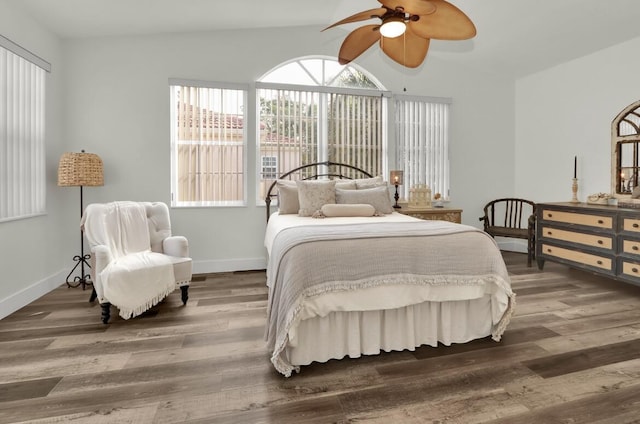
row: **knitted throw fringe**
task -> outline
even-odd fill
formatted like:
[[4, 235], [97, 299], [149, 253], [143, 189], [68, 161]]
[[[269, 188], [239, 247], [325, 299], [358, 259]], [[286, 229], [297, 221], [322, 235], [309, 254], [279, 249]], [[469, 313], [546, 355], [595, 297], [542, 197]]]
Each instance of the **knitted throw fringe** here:
[[500, 341], [503, 334], [510, 322], [512, 316], [515, 310], [516, 300], [516, 294], [512, 292], [509, 296], [509, 303], [506, 310], [503, 315], [497, 326], [492, 333], [492, 339], [497, 342]]
[[151, 308], [156, 305], [171, 293], [175, 290], [176, 286], [172, 286], [163, 292], [152, 298], [147, 300], [142, 304], [135, 308], [123, 308], [118, 305], [113, 305], [119, 308], [119, 314], [123, 319], [127, 320], [135, 317], [143, 313]]

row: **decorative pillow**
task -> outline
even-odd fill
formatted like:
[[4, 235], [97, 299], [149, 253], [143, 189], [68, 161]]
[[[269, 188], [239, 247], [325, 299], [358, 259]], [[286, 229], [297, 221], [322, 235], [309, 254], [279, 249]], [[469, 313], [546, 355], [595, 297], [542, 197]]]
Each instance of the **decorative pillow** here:
[[358, 179], [354, 180], [356, 184], [357, 189], [365, 189], [386, 185], [386, 183], [381, 176], [376, 176], [378, 177], [368, 178]]
[[298, 198], [298, 189], [295, 181], [289, 180], [277, 180], [276, 184], [278, 191], [278, 200], [279, 214], [297, 214], [300, 208]]
[[[314, 212], [321, 209], [322, 205], [336, 203], [336, 195], [335, 180], [309, 180], [307, 181], [296, 181], [298, 192], [298, 197], [300, 208], [298, 214], [301, 216], [312, 216]], [[357, 191], [355, 190], [344, 190], [347, 191]]]
[[348, 190], [336, 189], [336, 203], [341, 204], [368, 204], [374, 207], [377, 212], [385, 214], [389, 214], [393, 212], [393, 209], [388, 189], [386, 185], [367, 189], [357, 190]]
[[337, 180], [336, 181], [336, 190], [337, 188], [344, 189], [349, 189], [353, 190], [357, 189], [356, 181], [355, 180], [343, 179], [339, 179]]
[[375, 215], [375, 208], [369, 204], [326, 204], [321, 207], [322, 215], [326, 217], [370, 217]]

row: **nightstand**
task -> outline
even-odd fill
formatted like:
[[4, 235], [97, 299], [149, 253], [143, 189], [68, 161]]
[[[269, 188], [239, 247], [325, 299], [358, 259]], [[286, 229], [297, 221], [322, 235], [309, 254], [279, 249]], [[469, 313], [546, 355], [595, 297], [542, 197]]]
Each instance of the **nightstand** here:
[[397, 212], [425, 220], [442, 220], [457, 223], [461, 223], [461, 219], [462, 209], [442, 208], [410, 208], [404, 205], [399, 209], [393, 209]]

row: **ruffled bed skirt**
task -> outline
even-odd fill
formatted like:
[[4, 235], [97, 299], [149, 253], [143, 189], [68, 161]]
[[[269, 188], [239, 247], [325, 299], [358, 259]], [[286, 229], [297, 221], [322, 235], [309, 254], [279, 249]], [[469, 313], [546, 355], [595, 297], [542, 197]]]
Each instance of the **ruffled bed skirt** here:
[[445, 345], [456, 343], [463, 343], [476, 339], [492, 336], [498, 341], [510, 317], [505, 315], [503, 322], [496, 324], [492, 318], [491, 297], [488, 295], [480, 299], [442, 302], [425, 302], [395, 309], [358, 312], [333, 312], [323, 317], [315, 317], [301, 321], [296, 329], [289, 333], [290, 340], [284, 353], [290, 364], [297, 370], [298, 366], [307, 365], [313, 362], [325, 362], [331, 359], [338, 359], [348, 356], [352, 358], [392, 351], [413, 350], [422, 345], [437, 346], [439, 342]]

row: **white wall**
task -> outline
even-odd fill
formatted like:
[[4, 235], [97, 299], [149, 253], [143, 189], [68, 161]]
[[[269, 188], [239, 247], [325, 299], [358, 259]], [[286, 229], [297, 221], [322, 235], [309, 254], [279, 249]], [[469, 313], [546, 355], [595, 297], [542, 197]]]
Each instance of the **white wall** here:
[[[70, 198], [57, 187], [57, 166], [60, 155], [64, 150], [61, 135], [62, 76], [64, 69], [61, 59], [61, 45], [57, 38], [45, 30], [30, 18], [4, 1], [0, 1], [0, 33], [14, 42], [29, 50], [52, 64], [52, 72], [47, 75], [46, 158], [47, 192], [47, 215], [21, 220], [0, 223], [0, 318], [5, 316], [61, 284], [72, 265], [73, 248], [79, 249], [79, 230], [77, 224], [79, 218], [78, 193], [74, 192], [76, 197]], [[67, 202], [74, 202], [75, 221], [69, 220]]]
[[636, 53], [640, 48], [640, 37], [632, 40], [519, 80], [516, 84], [516, 192], [537, 202], [550, 201], [569, 201], [572, 195], [571, 189], [574, 154], [578, 157], [579, 200], [584, 202], [588, 194], [600, 192], [610, 192], [611, 152], [611, 122], [624, 108], [640, 98], [637, 88], [640, 71], [640, 58]]
[[[320, 28], [299, 28], [230, 31], [186, 34], [71, 40], [64, 44], [65, 78], [65, 140], [69, 149], [76, 151], [82, 148], [101, 155], [105, 166], [105, 187], [85, 188], [85, 203], [129, 199], [170, 201], [169, 100], [168, 81], [170, 77], [229, 82], [251, 83], [277, 65], [292, 58], [316, 54], [335, 56], [345, 32], [320, 33]], [[511, 81], [450, 65], [430, 55], [420, 70], [408, 70], [394, 64], [374, 48], [359, 59], [358, 63], [373, 74], [390, 90], [401, 93], [406, 86], [408, 94], [453, 97], [451, 165], [453, 206], [464, 208], [463, 221], [477, 226], [482, 207], [489, 199], [514, 193], [514, 104], [515, 86]], [[251, 151], [248, 165], [249, 205], [244, 208], [219, 208], [171, 209], [173, 232], [188, 237], [197, 273], [265, 267], [264, 245], [265, 211], [255, 203], [255, 156]], [[249, 146], [255, 145], [255, 135], [249, 133]]]

